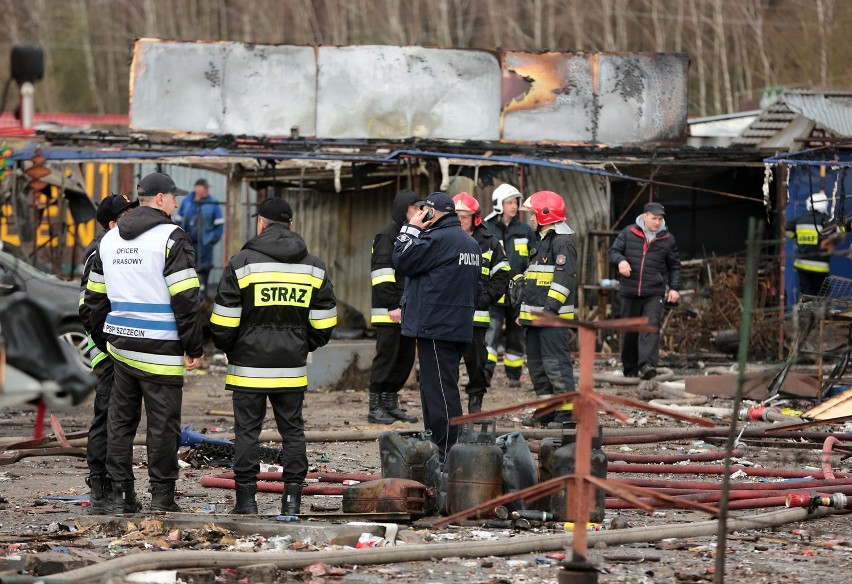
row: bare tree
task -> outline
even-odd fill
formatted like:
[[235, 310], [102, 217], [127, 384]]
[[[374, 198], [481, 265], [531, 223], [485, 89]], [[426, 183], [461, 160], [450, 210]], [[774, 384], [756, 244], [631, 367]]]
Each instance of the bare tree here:
[[706, 66], [704, 58], [703, 35], [702, 17], [699, 13], [695, 0], [689, 0], [691, 14], [692, 18], [696, 48], [695, 53], [697, 62], [699, 98], [698, 109], [701, 116], [707, 116], [707, 98], [706, 93], [707, 81]]

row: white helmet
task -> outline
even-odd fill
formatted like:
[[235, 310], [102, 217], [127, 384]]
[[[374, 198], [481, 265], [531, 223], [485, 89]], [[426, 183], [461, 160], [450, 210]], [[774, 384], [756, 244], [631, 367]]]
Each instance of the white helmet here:
[[822, 191], [809, 196], [806, 202], [806, 206], [808, 211], [814, 210], [823, 214], [827, 213], [828, 207], [828, 198]]
[[491, 214], [485, 219], [489, 219], [492, 217], [503, 213], [503, 202], [510, 199], [515, 198], [519, 198], [519, 204], [523, 196], [517, 188], [507, 183], [504, 183], [495, 188], [492, 194], [492, 201], [493, 209]]

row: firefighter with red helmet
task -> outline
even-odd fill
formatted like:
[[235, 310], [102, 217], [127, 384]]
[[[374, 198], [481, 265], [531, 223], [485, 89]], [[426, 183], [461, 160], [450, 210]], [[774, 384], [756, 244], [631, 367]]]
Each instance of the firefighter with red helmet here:
[[507, 292], [511, 269], [505, 252], [501, 244], [482, 223], [479, 202], [465, 191], [453, 197], [455, 209], [463, 230], [477, 241], [480, 247], [482, 258], [480, 279], [482, 288], [476, 302], [474, 318], [473, 340], [467, 344], [463, 356], [469, 380], [465, 390], [468, 395], [468, 413], [476, 413], [481, 411], [484, 396], [488, 386], [485, 368], [488, 356], [485, 337], [490, 321], [489, 308]]
[[[546, 397], [559, 393], [571, 392], [575, 388], [572, 363], [569, 347], [568, 329], [535, 325], [537, 312], [551, 313], [563, 319], [574, 319], [575, 311], [577, 253], [573, 232], [566, 222], [566, 209], [563, 197], [553, 191], [539, 191], [530, 196], [522, 205], [522, 210], [534, 213], [539, 241], [535, 249], [530, 251], [530, 264], [526, 271], [519, 318], [526, 331], [527, 365], [537, 397]], [[571, 404], [567, 404], [563, 409], [538, 419], [544, 425], [553, 422], [560, 423], [571, 420]]]

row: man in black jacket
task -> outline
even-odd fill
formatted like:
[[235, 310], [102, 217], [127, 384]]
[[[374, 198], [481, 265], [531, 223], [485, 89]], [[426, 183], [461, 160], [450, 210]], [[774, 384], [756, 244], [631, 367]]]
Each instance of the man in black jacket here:
[[397, 193], [392, 205], [392, 222], [374, 237], [371, 252], [371, 283], [372, 297], [371, 324], [376, 327], [376, 355], [372, 364], [369, 392], [368, 423], [390, 424], [397, 420], [416, 423], [418, 418], [409, 415], [399, 407], [398, 393], [407, 380], [413, 366], [415, 357], [415, 342], [412, 338], [401, 335], [401, 314], [400, 303], [403, 292], [404, 278], [397, 278], [392, 263], [394, 242], [403, 224], [414, 216], [420, 208], [415, 203], [422, 202], [420, 197], [408, 188]]
[[463, 356], [468, 376], [468, 383], [465, 388], [468, 398], [468, 413], [479, 413], [482, 409], [483, 400], [488, 384], [485, 367], [488, 355], [485, 337], [490, 321], [489, 308], [507, 292], [510, 270], [505, 251], [500, 243], [482, 223], [478, 200], [463, 191], [454, 197], [455, 207], [463, 231], [475, 239], [479, 246], [482, 256], [481, 278], [482, 290], [478, 297], [474, 317], [473, 341], [467, 345]]
[[[663, 204], [651, 202], [644, 206], [643, 213], [636, 218], [635, 225], [628, 226], [620, 232], [609, 251], [610, 262], [616, 265], [622, 278], [620, 286], [621, 314], [624, 318], [647, 316], [652, 326], [659, 327], [664, 299], [671, 303], [678, 302], [681, 283], [680, 261], [674, 236], [669, 232], [665, 223], [665, 210]], [[660, 339], [658, 331], [653, 333], [626, 332], [623, 339], [622, 354], [623, 373], [627, 377], [639, 377], [646, 380], [655, 377], [658, 364]]]
[[108, 414], [107, 470], [113, 482], [112, 512], [131, 513], [137, 510], [133, 465], [133, 442], [140, 420], [143, 399], [147, 417], [147, 449], [152, 511], [181, 511], [174, 499], [179, 470], [176, 447], [180, 439], [180, 420], [184, 371], [197, 369], [203, 352], [198, 292], [199, 281], [194, 268], [194, 252], [188, 235], [171, 221], [178, 195], [185, 194], [167, 174], [151, 173], [141, 180], [137, 190], [140, 206], [130, 211], [118, 221], [118, 227], [105, 234], [95, 254], [87, 283], [84, 301], [90, 311], [90, 335], [101, 351], [108, 351], [114, 363], [114, 379]]
[[226, 389], [232, 391], [235, 427], [235, 454], [236, 504], [231, 514], [256, 514], [256, 478], [261, 466], [258, 439], [266, 412], [267, 398], [271, 404], [278, 429], [282, 439], [283, 480], [285, 487], [281, 508], [283, 515], [297, 515], [300, 510], [303, 484], [308, 468], [302, 411], [304, 395], [308, 382], [306, 365], [308, 353], [327, 344], [337, 320], [336, 302], [332, 285], [322, 260], [310, 254], [302, 237], [289, 229], [293, 214], [291, 206], [281, 198], [273, 197], [265, 200], [258, 206], [256, 235], [228, 263], [219, 282], [211, 322], [211, 335], [216, 347], [226, 353], [228, 360]]
[[822, 192], [810, 195], [806, 202], [806, 211], [788, 221], [786, 225], [786, 235], [797, 242], [797, 256], [794, 263], [799, 279], [799, 294], [815, 296], [820, 293], [823, 283], [829, 274], [831, 254], [820, 245], [831, 235], [838, 232], [833, 220], [828, 214], [828, 197]]
[[[492, 194], [493, 212], [485, 219], [484, 224], [503, 246], [511, 269], [510, 278], [516, 280], [521, 279], [530, 262], [530, 252], [535, 236], [533, 229], [518, 217], [522, 196], [518, 189], [507, 183], [498, 186]], [[525, 337], [523, 327], [515, 322], [515, 310], [503, 295], [490, 308], [490, 323], [486, 335], [488, 358], [486, 366], [486, 374], [489, 382], [497, 365], [499, 340], [505, 322], [504, 352], [503, 361], [510, 387], [520, 387], [525, 350]]]
[[448, 450], [457, 441], [458, 429], [448, 423], [451, 418], [462, 415], [458, 383], [459, 364], [466, 344], [472, 340], [474, 311], [480, 285], [481, 255], [476, 241], [461, 230], [453, 200], [444, 193], [438, 192], [430, 194], [424, 205], [401, 230], [394, 245], [393, 263], [396, 272], [406, 278], [404, 294], [402, 300], [402, 334], [416, 339], [420, 365], [420, 387], [425, 429], [431, 431], [433, 442], [437, 445], [442, 464]]
[[[92, 368], [98, 379], [93, 407], [94, 413], [89, 429], [86, 452], [89, 475], [86, 482], [90, 488], [89, 513], [99, 515], [109, 512], [112, 498], [112, 483], [106, 469], [108, 411], [114, 376], [113, 362], [107, 353], [101, 351], [89, 336], [86, 352]], [[97, 209], [96, 219], [103, 229], [94, 239], [86, 250], [81, 281], [81, 294], [84, 294], [99, 243], [106, 233], [117, 226], [117, 219], [129, 210], [138, 206], [139, 202], [125, 195], [112, 194], [102, 200]], [[79, 310], [81, 321], [86, 331], [90, 330], [90, 311], [86, 303], [80, 303]]]

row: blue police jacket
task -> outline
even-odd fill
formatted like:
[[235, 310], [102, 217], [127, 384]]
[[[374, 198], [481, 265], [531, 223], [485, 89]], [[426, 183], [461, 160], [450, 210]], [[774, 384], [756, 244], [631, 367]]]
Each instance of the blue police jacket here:
[[215, 245], [222, 237], [225, 223], [220, 207], [216, 198], [209, 194], [200, 201], [196, 202], [194, 196], [191, 192], [182, 201], [178, 211], [173, 218], [175, 223], [182, 227], [189, 235], [196, 253], [197, 269], [210, 268], [213, 264], [213, 249]]
[[406, 336], [467, 343], [472, 340], [474, 310], [480, 287], [481, 261], [480, 247], [474, 239], [462, 230], [457, 216], [453, 214], [441, 217], [432, 227], [424, 231], [405, 223], [395, 241], [392, 262], [397, 273], [405, 276], [404, 293], [401, 300], [402, 316], [402, 334]]

